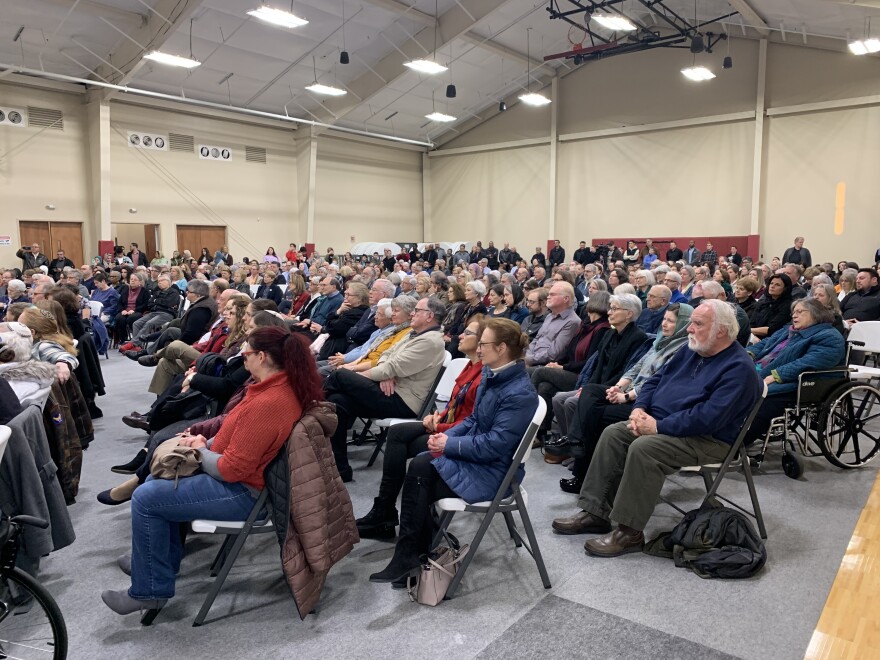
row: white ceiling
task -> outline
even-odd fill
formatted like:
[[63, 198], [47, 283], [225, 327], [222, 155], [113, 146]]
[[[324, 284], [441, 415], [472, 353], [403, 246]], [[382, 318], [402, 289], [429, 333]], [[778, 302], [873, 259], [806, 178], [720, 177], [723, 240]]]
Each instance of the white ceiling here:
[[[437, 0], [437, 14], [441, 17], [436, 60], [450, 64], [450, 73], [424, 77], [401, 66], [402, 53], [430, 56], [433, 46], [435, 0], [292, 0], [293, 13], [309, 20], [309, 25], [291, 30], [274, 27], [245, 15], [261, 1], [257, 0], [5, 0], [0, 11], [0, 62], [84, 78], [99, 75], [110, 81], [164, 93], [310, 119], [414, 139], [442, 141], [455, 135], [456, 126], [495, 106], [502, 97], [513, 98], [526, 84], [527, 27], [532, 60], [539, 63], [543, 55], [570, 49], [568, 24], [548, 18], [547, 2], [538, 0]], [[868, 16], [877, 16], [875, 34], [880, 32], [880, 0], [699, 0], [697, 10], [701, 22], [738, 10], [743, 13], [724, 21], [735, 36], [758, 37], [752, 26], [771, 28], [771, 38], [810, 46], [824, 36], [838, 39], [842, 51], [848, 34], [862, 36]], [[166, 52], [189, 56], [191, 37], [193, 54], [203, 65], [190, 71], [140, 61], [138, 45], [150, 40]], [[349, 95], [328, 101], [303, 89], [316, 78], [323, 83], [347, 87]], [[556, 60], [548, 65], [532, 67], [532, 80], [571, 70], [571, 61]], [[637, 0], [618, 6], [632, 18], [652, 24], [647, 9]], [[668, 7], [692, 20], [694, 13], [693, 0], [665, 0]], [[433, 108], [459, 117], [455, 124], [437, 124], [424, 118]], [[343, 44], [343, 8], [345, 16], [344, 37], [351, 64], [337, 64]], [[457, 98], [445, 99], [445, 88], [451, 81], [457, 86]], [[286, 10], [291, 6], [286, 0], [273, 0], [272, 5]], [[558, 0], [560, 10], [574, 8], [567, 0]], [[20, 26], [26, 27], [17, 42], [12, 41]]]

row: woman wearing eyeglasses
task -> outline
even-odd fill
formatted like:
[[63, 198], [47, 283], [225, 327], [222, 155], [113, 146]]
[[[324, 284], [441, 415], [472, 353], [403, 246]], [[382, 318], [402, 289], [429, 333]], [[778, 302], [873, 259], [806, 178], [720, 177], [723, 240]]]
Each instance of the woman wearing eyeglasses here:
[[371, 510], [356, 522], [361, 537], [391, 541], [395, 536], [395, 528], [398, 523], [397, 499], [404, 482], [407, 461], [427, 450], [430, 434], [443, 433], [460, 423], [472, 413], [482, 373], [483, 365], [477, 353], [483, 315], [477, 315], [471, 319], [459, 338], [459, 349], [470, 361], [456, 379], [449, 403], [443, 411], [430, 414], [420, 422], [411, 422], [393, 425], [389, 429], [385, 447], [382, 478], [378, 495]]
[[286, 329], [271, 327], [258, 329], [249, 335], [246, 349], [242, 351], [246, 367], [255, 382], [248, 387], [243, 400], [228, 414], [214, 437], [209, 439], [200, 435], [183, 437], [178, 444], [200, 449], [202, 472], [177, 481], [149, 478], [132, 496], [132, 555], [119, 558], [118, 564], [124, 573], [131, 575], [131, 586], [128, 590], [102, 592], [102, 601], [117, 614], [159, 609], [174, 595], [175, 579], [183, 554], [182, 542], [177, 529], [179, 523], [201, 518], [234, 521], [245, 520], [264, 486], [263, 471], [279, 451], [305, 410], [323, 399], [320, 378], [306, 342]]
[[[402, 488], [399, 536], [393, 558], [385, 569], [370, 576], [370, 581], [399, 584], [420, 568], [422, 555], [429, 551], [434, 529], [431, 508], [433, 502], [446, 497], [457, 497], [473, 503], [492, 499], [500, 486], [521, 440], [538, 406], [538, 397], [528, 377], [523, 359], [528, 340], [518, 324], [508, 319], [486, 319], [476, 352], [484, 366], [473, 413], [462, 422], [445, 432], [431, 434], [427, 443], [428, 453], [419, 454], [410, 463]], [[521, 466], [519, 477], [524, 476]]]

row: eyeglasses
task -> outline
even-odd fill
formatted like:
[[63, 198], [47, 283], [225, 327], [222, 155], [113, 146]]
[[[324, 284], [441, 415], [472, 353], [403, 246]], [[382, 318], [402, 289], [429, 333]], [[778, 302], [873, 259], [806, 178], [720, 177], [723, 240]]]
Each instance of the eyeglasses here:
[[465, 329], [462, 333], [462, 335], [467, 336], [476, 336], [478, 333], [474, 331], [468, 330], [470, 329]]
[[261, 352], [262, 351], [250, 350], [244, 350], [241, 352], [242, 358], [246, 358], [251, 355]]
[[413, 310], [412, 314], [414, 314], [418, 312], [430, 312], [430, 310], [426, 308], [417, 308], [417, 307]]
[[624, 308], [612, 306], [611, 305], [608, 309], [609, 312], [619, 311], [624, 309]]
[[481, 348], [488, 345], [496, 345], [501, 343], [503, 342], [479, 342], [477, 346]]

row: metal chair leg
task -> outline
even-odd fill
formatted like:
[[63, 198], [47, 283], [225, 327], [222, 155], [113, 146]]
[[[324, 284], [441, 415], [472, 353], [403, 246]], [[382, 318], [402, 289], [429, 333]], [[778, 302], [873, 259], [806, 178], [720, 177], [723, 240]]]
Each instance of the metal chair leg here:
[[243, 530], [235, 537], [235, 541], [228, 553], [227, 557], [222, 566], [210, 589], [202, 606], [193, 623], [193, 627], [197, 627], [202, 625], [212, 605], [232, 567], [246, 540], [249, 533]]
[[367, 464], [367, 467], [372, 467], [378, 456], [383, 450], [384, 445], [387, 433], [387, 428], [382, 428], [378, 434], [376, 434], [376, 445], [372, 454]]
[[484, 516], [483, 520], [473, 540], [471, 541], [468, 553], [465, 556], [447, 590], [445, 599], [452, 599], [465, 573], [477, 551], [479, 546], [489, 527], [491, 521], [498, 509], [497, 505], [490, 508]]
[[746, 457], [744, 448], [741, 448], [741, 455], [743, 455], [743, 472], [746, 480], [752, 503], [755, 518], [759, 529], [759, 533], [762, 539], [767, 539], [767, 533], [763, 517], [758, 500], [751, 470]]
[[511, 512], [505, 511], [503, 513], [507, 528], [511, 537], [514, 541], [517, 548], [522, 547], [522, 543], [520, 540], [519, 536], [516, 532], [516, 525]]
[[517, 487], [515, 491], [515, 495], [518, 509], [529, 543], [530, 551], [537, 566], [545, 589], [551, 589], [551, 583], [549, 577], [538, 543], [534, 530], [519, 488]]

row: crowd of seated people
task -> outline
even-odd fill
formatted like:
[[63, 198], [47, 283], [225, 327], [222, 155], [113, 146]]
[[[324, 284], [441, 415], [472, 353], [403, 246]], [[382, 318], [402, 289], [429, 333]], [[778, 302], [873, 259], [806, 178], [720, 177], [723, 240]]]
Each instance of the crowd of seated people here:
[[[131, 478], [98, 496], [105, 505], [133, 501], [133, 557], [119, 560], [132, 577], [131, 590], [104, 594], [108, 606], [120, 613], [158, 606], [171, 595], [183, 548], [173, 539], [157, 546], [147, 540], [151, 530], [164, 530], [175, 521], [161, 513], [168, 489], [148, 479], [151, 453], [162, 440], [180, 434], [214, 461], [192, 486], [233, 495], [242, 502], [225, 513], [239, 518], [261, 486], [262, 461], [224, 470], [224, 453], [239, 459], [232, 431], [265, 381], [279, 382], [285, 398], [300, 401], [300, 387], [335, 406], [338, 423], [329, 440], [340, 478], [354, 479], [346, 442], [356, 419], [411, 418], [388, 431], [381, 484], [372, 508], [356, 521], [362, 538], [397, 540], [394, 558], [372, 581], [398, 583], [415, 569], [432, 535], [431, 502], [452, 495], [472, 502], [492, 498], [540, 396], [550, 405], [536, 441], [551, 464], [574, 456], [573, 477], [559, 480], [563, 491], [579, 494], [580, 513], [553, 521], [557, 533], [602, 533], [586, 545], [593, 556], [613, 556], [641, 548], [643, 530], [665, 476], [678, 465], [714, 462], [722, 458], [764, 380], [771, 387], [748, 441], [762, 437], [772, 419], [791, 401], [799, 372], [841, 364], [845, 334], [854, 323], [880, 319], [880, 282], [876, 268], [847, 261], [814, 265], [800, 238], [783, 258], [763, 263], [735, 250], [659, 248], [632, 242], [625, 248], [581, 245], [569, 263], [559, 243], [546, 256], [538, 248], [529, 262], [508, 245], [443, 251], [434, 245], [381, 255], [321, 254], [296, 250], [236, 261], [226, 248], [194, 260], [186, 251], [145, 264], [139, 251], [117, 253], [78, 268], [60, 261], [50, 275], [37, 267], [5, 270], [0, 279], [0, 313], [28, 328], [34, 340], [33, 359], [51, 366], [56, 381], [79, 380], [81, 346], [98, 322], [110, 328], [124, 354], [152, 371], [150, 410], [124, 416], [125, 424], [149, 433], [144, 446], [131, 460], [112, 469]], [[446, 408], [417, 418], [448, 355], [468, 359]], [[265, 417], [274, 431], [260, 438], [270, 444], [259, 455], [275, 452], [302, 411], [302, 404]], [[187, 418], [171, 404], [199, 396], [198, 415]], [[298, 370], [309, 375], [299, 385], [285, 366], [296, 351]], [[104, 304], [100, 317], [90, 315], [89, 299]], [[181, 520], [208, 513], [182, 509]]]

